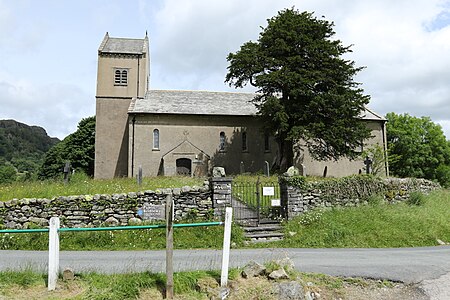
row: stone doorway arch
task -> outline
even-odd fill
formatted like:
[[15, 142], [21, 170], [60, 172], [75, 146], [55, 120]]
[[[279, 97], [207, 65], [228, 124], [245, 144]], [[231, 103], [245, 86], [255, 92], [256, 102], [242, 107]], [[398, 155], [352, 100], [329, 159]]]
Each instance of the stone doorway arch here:
[[177, 175], [190, 176], [191, 176], [192, 172], [192, 160], [188, 158], [179, 158], [177, 159], [176, 160], [176, 171]]

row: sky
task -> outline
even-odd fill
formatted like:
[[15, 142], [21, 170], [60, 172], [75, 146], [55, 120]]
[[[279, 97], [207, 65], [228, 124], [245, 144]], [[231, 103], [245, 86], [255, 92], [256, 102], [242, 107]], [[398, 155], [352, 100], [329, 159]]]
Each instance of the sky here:
[[[0, 119], [14, 119], [20, 122], [45, 128], [49, 135], [61, 139], [75, 131], [78, 123], [82, 118], [95, 115], [95, 102], [97, 67], [97, 50], [106, 32], [112, 37], [143, 38], [147, 30], [150, 41], [150, 89], [227, 91], [237, 91], [223, 82], [228, 68], [226, 57], [230, 52], [236, 52], [244, 42], [257, 40], [262, 27], [266, 27], [268, 19], [276, 15], [282, 9], [294, 7], [300, 11], [314, 12], [314, 16], [334, 22], [335, 38], [341, 40], [344, 45], [352, 45], [353, 52], [345, 55], [357, 65], [366, 67], [354, 78], [371, 98], [369, 107], [380, 115], [392, 112], [420, 117], [425, 115], [442, 126], [446, 137], [450, 140], [450, 0], [300, 0], [296, 1], [276, 0], [147, 0], [80, 0], [74, 1], [52, 0], [0, 0]], [[236, 90], [246, 92], [253, 91], [250, 87]]]

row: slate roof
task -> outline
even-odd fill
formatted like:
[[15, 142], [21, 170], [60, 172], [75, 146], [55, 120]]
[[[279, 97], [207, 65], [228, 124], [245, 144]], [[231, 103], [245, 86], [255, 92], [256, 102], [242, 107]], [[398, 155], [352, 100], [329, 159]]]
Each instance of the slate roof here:
[[[256, 115], [257, 110], [251, 101], [255, 95], [254, 93], [222, 92], [198, 91], [163, 90], [148, 90], [144, 98], [136, 98], [132, 100], [128, 112], [131, 114], [143, 113], [158, 114], [175, 114], [198, 115], [223, 115], [246, 116]], [[367, 108], [360, 118], [370, 120], [384, 121], [385, 119]]]
[[256, 115], [256, 110], [254, 104], [250, 102], [254, 97], [253, 93], [214, 92], [204, 91], [189, 91], [167, 90], [149, 90], [146, 94], [144, 98], [138, 98], [133, 100], [128, 113], [145, 113], [168, 114], [210, 115], [236, 115], [241, 116]]
[[100, 54], [101, 53], [116, 54], [142, 54], [147, 52], [148, 44], [148, 38], [146, 37], [143, 39], [119, 38], [111, 38], [107, 32], [98, 50]]

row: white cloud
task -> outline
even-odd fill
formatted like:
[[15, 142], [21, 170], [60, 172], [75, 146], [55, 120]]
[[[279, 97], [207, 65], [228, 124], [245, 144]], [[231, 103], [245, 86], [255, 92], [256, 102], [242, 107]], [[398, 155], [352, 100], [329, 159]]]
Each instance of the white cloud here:
[[[112, 36], [133, 37], [149, 29], [151, 60], [151, 88], [179, 89], [228, 90], [224, 82], [227, 66], [226, 57], [228, 53], [237, 51], [244, 42], [257, 39], [263, 25], [281, 9], [295, 7], [300, 10], [314, 11], [317, 18], [325, 18], [335, 23], [336, 36], [346, 45], [354, 44], [352, 53], [347, 56], [358, 66], [367, 66], [356, 78], [372, 99], [370, 106], [381, 115], [388, 112], [407, 113], [417, 116], [429, 116], [443, 126], [449, 138], [450, 105], [450, 1], [434, 0], [386, 0], [372, 1], [350, 0], [346, 1], [330, 0], [261, 0], [237, 1], [201, 0], [113, 1], [95, 2], [84, 0], [70, 6], [71, 12], [79, 6], [80, 10], [68, 15], [67, 10], [51, 12], [56, 17], [64, 13], [64, 18], [50, 18], [45, 22], [32, 22], [57, 6], [52, 2], [0, 1], [0, 56], [9, 58], [0, 62], [0, 100], [1, 106], [0, 117], [12, 118], [16, 116], [42, 126], [55, 135], [62, 137], [73, 131], [78, 121], [94, 112], [94, 82], [88, 85], [87, 80], [95, 81], [93, 62], [98, 44], [107, 30]], [[38, 83], [35, 78], [43, 64], [52, 73], [42, 73]], [[63, 61], [70, 52], [70, 63]], [[78, 27], [81, 16], [86, 16]], [[26, 11], [33, 15], [21, 15]], [[61, 120], [64, 113], [67, 120]]]

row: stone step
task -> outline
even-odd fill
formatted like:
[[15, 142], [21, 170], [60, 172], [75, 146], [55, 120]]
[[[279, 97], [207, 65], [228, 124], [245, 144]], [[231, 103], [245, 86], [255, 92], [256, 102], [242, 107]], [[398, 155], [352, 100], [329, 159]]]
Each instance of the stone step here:
[[280, 232], [260, 232], [256, 233], [246, 233], [245, 236], [247, 238], [254, 239], [269, 238], [273, 238], [277, 237], [280, 238], [284, 237], [284, 233]]
[[251, 227], [245, 227], [243, 228], [245, 232], [252, 232], [269, 231], [278, 231], [282, 230], [282, 227], [279, 225], [273, 224], [275, 225], [269, 225], [261, 226], [263, 225]]

